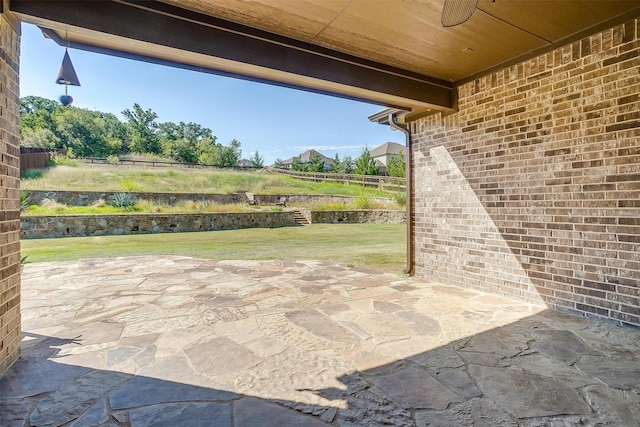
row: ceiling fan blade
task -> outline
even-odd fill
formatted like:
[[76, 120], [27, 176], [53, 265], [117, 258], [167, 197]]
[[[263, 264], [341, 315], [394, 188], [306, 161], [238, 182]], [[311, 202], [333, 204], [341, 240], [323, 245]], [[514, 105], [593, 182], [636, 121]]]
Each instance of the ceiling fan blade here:
[[466, 22], [473, 14], [478, 4], [478, 0], [445, 0], [441, 20], [443, 27], [452, 27]]

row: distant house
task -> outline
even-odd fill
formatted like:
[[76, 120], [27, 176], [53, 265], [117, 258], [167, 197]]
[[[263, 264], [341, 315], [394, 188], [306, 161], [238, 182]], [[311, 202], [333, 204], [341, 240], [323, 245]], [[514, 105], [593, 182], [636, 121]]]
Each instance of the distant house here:
[[253, 162], [247, 159], [240, 159], [238, 162], [238, 167], [244, 168], [248, 168], [253, 167]]
[[407, 147], [401, 144], [394, 142], [387, 142], [370, 151], [370, 155], [376, 162], [376, 166], [378, 166], [381, 174], [386, 174], [386, 169], [388, 162], [392, 156], [397, 155], [402, 152], [406, 162], [407, 156]]
[[293, 162], [295, 158], [299, 158], [302, 163], [310, 163], [310, 160], [314, 153], [320, 155], [320, 156], [324, 162], [324, 167], [326, 171], [330, 170], [333, 164], [333, 160], [330, 158], [312, 149], [306, 151], [299, 156], [296, 156], [286, 160], [282, 161], [282, 168], [287, 169], [291, 169]]

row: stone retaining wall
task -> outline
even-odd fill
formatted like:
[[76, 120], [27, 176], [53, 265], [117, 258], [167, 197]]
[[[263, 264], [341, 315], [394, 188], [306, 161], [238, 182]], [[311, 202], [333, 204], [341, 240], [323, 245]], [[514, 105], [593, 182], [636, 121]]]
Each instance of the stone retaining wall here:
[[[246, 202], [246, 197], [244, 193], [224, 194], [194, 193], [152, 193], [128, 192], [139, 200], [146, 200], [158, 205], [174, 205], [181, 202], [190, 201], [206, 201], [217, 204], [229, 204]], [[70, 206], [89, 206], [101, 200], [108, 202], [112, 199], [114, 194], [119, 192], [57, 191], [27, 190], [29, 203], [39, 205], [46, 199]], [[319, 203], [341, 203], [346, 204], [352, 201], [354, 197], [334, 195], [267, 195], [259, 194], [255, 196], [260, 204], [269, 205], [274, 204], [283, 196], [287, 198], [287, 204], [303, 204], [312, 202]], [[371, 200], [384, 203], [394, 204], [393, 199], [377, 198], [371, 198]]]
[[72, 215], [50, 216], [22, 216], [21, 221], [20, 237], [24, 239], [113, 235], [146, 234], [157, 233], [226, 230], [246, 228], [263, 228], [289, 226], [295, 225], [293, 212], [249, 212], [243, 213], [156, 214]]
[[406, 224], [406, 211], [402, 210], [350, 210], [346, 211], [310, 211], [310, 223], [365, 223], [388, 224]]
[[[91, 215], [70, 215], [22, 216], [20, 234], [21, 239], [137, 234], [226, 230], [248, 228], [269, 228], [295, 225], [293, 210], [278, 212], [212, 213], [184, 214], [176, 213], [172, 214], [166, 213]], [[404, 211], [363, 210], [361, 211], [305, 211], [305, 217], [313, 223], [405, 223], [406, 216]]]
[[[30, 204], [40, 205], [46, 199], [70, 206], [90, 206], [101, 200], [109, 203], [115, 194], [124, 192], [90, 192], [66, 191], [51, 191], [27, 190]], [[234, 194], [216, 194], [194, 193], [151, 193], [125, 192], [131, 194], [138, 200], [147, 200], [157, 204], [175, 205], [177, 203], [187, 201], [208, 201], [213, 203], [224, 204], [240, 203], [246, 201], [245, 195], [240, 193]]]

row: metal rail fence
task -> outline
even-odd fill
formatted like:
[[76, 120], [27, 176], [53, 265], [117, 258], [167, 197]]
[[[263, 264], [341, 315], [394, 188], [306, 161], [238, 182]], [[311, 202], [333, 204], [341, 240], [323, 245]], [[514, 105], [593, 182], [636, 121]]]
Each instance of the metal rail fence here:
[[[242, 166], [244, 167], [238, 166], [234, 167], [187, 163], [171, 161], [151, 160], [120, 159], [119, 159], [115, 165], [122, 166], [133, 166], [138, 165], [154, 167], [180, 167], [184, 168], [211, 169], [222, 169], [229, 170], [227, 169], [240, 170], [253, 170], [257, 168]], [[86, 157], [77, 159], [85, 163], [98, 164], [110, 164], [108, 158], [98, 157]]]

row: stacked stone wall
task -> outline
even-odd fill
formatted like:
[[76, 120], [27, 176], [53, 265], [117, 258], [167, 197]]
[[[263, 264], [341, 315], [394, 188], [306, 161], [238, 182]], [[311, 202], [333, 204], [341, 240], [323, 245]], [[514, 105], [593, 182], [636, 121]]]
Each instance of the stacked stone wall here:
[[415, 259], [417, 275], [432, 280], [523, 298], [577, 314], [598, 316], [633, 325], [640, 324], [640, 19], [633, 20], [550, 52], [467, 83], [458, 87], [458, 112], [448, 116], [434, 115], [412, 122], [415, 188]]
[[[65, 191], [55, 190], [27, 190], [29, 204], [41, 205], [46, 200], [73, 206], [89, 206], [101, 200], [108, 203], [113, 197], [116, 192]], [[245, 193], [223, 194], [199, 193], [173, 193], [129, 192], [139, 200], [146, 200], [161, 205], [174, 205], [181, 202], [192, 201], [201, 201], [219, 204], [225, 204], [242, 203], [247, 201]], [[278, 195], [256, 194], [256, 198], [260, 204], [265, 205], [275, 204], [283, 196], [287, 198], [287, 204], [328, 203], [338, 203], [347, 204], [352, 202], [354, 198], [349, 196], [332, 195]], [[395, 200], [387, 198], [370, 198], [371, 201], [393, 205]]]
[[19, 357], [20, 337], [20, 254], [19, 231], [20, 224], [19, 181], [20, 169], [19, 146], [19, 85], [18, 78], [20, 38], [19, 33], [19, 25], [8, 20], [6, 16], [0, 13], [0, 376]]
[[[20, 222], [20, 236], [23, 239], [96, 236], [113, 235], [228, 230], [248, 228], [270, 228], [296, 225], [293, 211], [283, 211], [281, 212], [271, 212], [158, 214], [154, 213], [142, 214], [80, 215], [23, 215]], [[400, 224], [405, 223], [406, 211], [386, 210], [358, 210], [356, 211], [304, 211], [305, 216], [310, 223], [359, 223]]]
[[293, 212], [282, 212], [214, 213], [154, 214], [75, 215], [53, 216], [22, 216], [20, 234], [22, 239], [43, 238], [74, 237], [161, 233], [227, 230], [247, 228], [264, 228], [290, 226], [295, 225]]
[[406, 223], [406, 211], [402, 210], [347, 210], [343, 211], [311, 211], [308, 219], [312, 223], [325, 223], [330, 224], [351, 223], [396, 224], [402, 224]]

